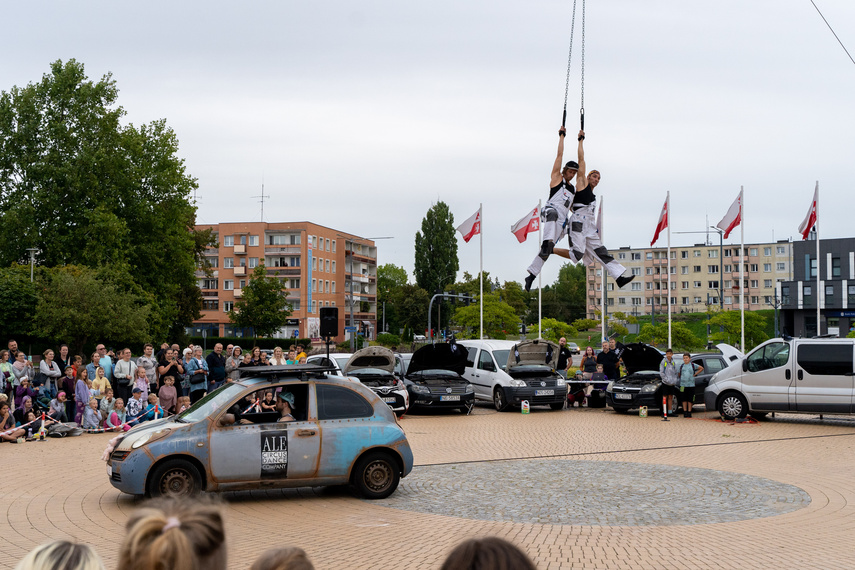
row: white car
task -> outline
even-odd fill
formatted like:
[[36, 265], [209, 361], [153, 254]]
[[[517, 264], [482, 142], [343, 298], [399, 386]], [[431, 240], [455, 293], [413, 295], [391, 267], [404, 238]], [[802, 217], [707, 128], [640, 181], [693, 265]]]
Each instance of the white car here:
[[528, 401], [530, 405], [548, 405], [555, 410], [563, 409], [567, 398], [567, 385], [564, 377], [555, 370], [559, 354], [558, 345], [542, 338], [520, 342], [501, 340], [461, 340], [458, 344], [466, 348], [468, 355], [464, 376], [474, 387], [476, 400], [492, 401], [497, 411], [504, 411], [513, 406], [519, 407], [523, 401]]
[[350, 353], [331, 353], [328, 360], [326, 354], [317, 354], [307, 357], [307, 363], [333, 367], [339, 376], [344, 376], [343, 369], [346, 364], [353, 354]]
[[387, 348], [379, 346], [371, 346], [359, 350], [351, 356], [344, 366], [342, 370], [347, 377], [356, 379], [376, 393], [399, 417], [403, 416], [409, 408], [409, 398], [407, 390], [403, 382], [395, 376], [394, 371], [396, 361], [394, 353]]

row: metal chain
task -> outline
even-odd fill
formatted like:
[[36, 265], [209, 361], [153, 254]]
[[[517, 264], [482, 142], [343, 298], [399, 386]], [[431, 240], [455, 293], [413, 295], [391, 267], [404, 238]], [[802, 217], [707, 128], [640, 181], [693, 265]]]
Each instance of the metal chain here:
[[569, 83], [571, 66], [573, 42], [575, 27], [576, 4], [576, 0], [573, 0], [573, 8], [571, 24], [571, 29], [570, 44], [568, 58], [567, 70], [565, 88], [564, 110], [566, 112], [569, 89]]
[[584, 116], [584, 82], [585, 60], [585, 0], [582, 0], [582, 25], [581, 29], [582, 33], [581, 42], [581, 106], [580, 113], [583, 118]]

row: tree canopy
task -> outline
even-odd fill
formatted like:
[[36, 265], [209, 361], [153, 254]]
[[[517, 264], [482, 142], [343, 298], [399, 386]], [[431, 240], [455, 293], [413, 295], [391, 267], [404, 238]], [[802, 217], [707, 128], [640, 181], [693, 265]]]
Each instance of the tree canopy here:
[[[727, 343], [734, 346], [738, 345], [741, 338], [741, 317], [739, 311], [724, 311], [716, 314], [710, 319], [711, 331], [710, 338], [715, 343]], [[745, 311], [745, 340], [746, 346], [741, 350], [746, 353], [770, 337], [766, 332], [766, 318], [762, 315], [757, 313]]]
[[[702, 348], [704, 344], [702, 340], [697, 337], [685, 323], [676, 321], [672, 321], [672, 333], [671, 337], [672, 345], [675, 351], [692, 350], [696, 350]], [[668, 326], [667, 322], [661, 322], [654, 325], [648, 323], [643, 325], [639, 333], [635, 339], [639, 342], [643, 342], [667, 348], [668, 336]]]
[[[484, 295], [484, 331], [485, 337], [503, 339], [507, 335], [517, 335], [521, 320], [513, 308], [507, 303], [501, 300], [498, 294], [489, 293]], [[457, 308], [454, 313], [454, 323], [471, 331], [471, 336], [478, 337], [480, 328], [480, 303], [476, 301], [467, 306]]]
[[[586, 293], [587, 289], [586, 276], [586, 267], [581, 264], [576, 265], [567, 263], [560, 268], [558, 278], [555, 283], [543, 290], [542, 300], [543, 314], [561, 321], [569, 322], [586, 317]], [[536, 315], [537, 298], [535, 294], [532, 299], [534, 315]]]
[[0, 93], [0, 239], [5, 246], [0, 250], [0, 266], [29, 262], [27, 248], [36, 248], [36, 263], [47, 268], [75, 265], [97, 268], [108, 265], [113, 275], [124, 274], [118, 281], [131, 279], [146, 293], [144, 301], [151, 307], [143, 328], [152, 337], [178, 333], [200, 315], [201, 298], [194, 275], [211, 234], [195, 232], [195, 207], [188, 199], [198, 182], [186, 172], [184, 161], [177, 156], [179, 140], [163, 119], [139, 126], [120, 124], [126, 111], [117, 104], [118, 88], [109, 73], [96, 82], [86, 77], [83, 64], [73, 60], [53, 62], [41, 81]]
[[421, 225], [421, 231], [416, 232], [415, 239], [415, 258], [414, 269], [416, 284], [431, 295], [455, 279], [459, 268], [458, 251], [453, 215], [450, 211], [448, 205], [441, 201], [432, 206], [425, 215]]
[[235, 302], [234, 309], [228, 313], [230, 321], [237, 326], [245, 328], [252, 327], [257, 337], [266, 337], [270, 336], [283, 327], [290, 316], [292, 308], [283, 294], [282, 284], [278, 277], [266, 275], [266, 266], [262, 263], [255, 268], [247, 284], [242, 290], [242, 297]]

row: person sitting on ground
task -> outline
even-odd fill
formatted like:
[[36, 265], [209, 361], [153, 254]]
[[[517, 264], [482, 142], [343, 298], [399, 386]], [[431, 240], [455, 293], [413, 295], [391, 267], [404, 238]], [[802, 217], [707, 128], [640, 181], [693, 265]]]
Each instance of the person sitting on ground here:
[[100, 401], [106, 394], [108, 389], [112, 389], [110, 382], [106, 376], [103, 368], [99, 366], [96, 369], [96, 374], [91, 383], [91, 389], [96, 390], [97, 394], [93, 397], [100, 402]]
[[57, 540], [37, 547], [31, 551], [16, 565], [14, 570], [104, 570], [105, 566], [100, 558], [93, 548], [86, 544], [79, 544], [64, 540]]
[[266, 411], [270, 412], [276, 410], [276, 404], [274, 400], [272, 391], [265, 391], [264, 398], [261, 402], [261, 407], [262, 411]]
[[21, 406], [14, 410], [13, 415], [18, 426], [19, 425], [23, 425], [26, 421], [26, 416], [30, 411], [34, 411], [33, 402], [32, 398], [28, 396], [24, 396], [21, 400]]
[[314, 566], [303, 549], [296, 547], [281, 547], [268, 549], [257, 558], [250, 568], [250, 570], [314, 570]]
[[[36, 414], [33, 410], [27, 413], [26, 419], [26, 423], [29, 424], [27, 428], [28, 432], [31, 430], [35, 435], [42, 429], [42, 423], [41, 416]], [[44, 427], [46, 428], [50, 425], [57, 422], [49, 416], [46, 416], [44, 422]]]
[[148, 400], [148, 404], [142, 416], [141, 422], [148, 421], [161, 418], [165, 416], [163, 409], [160, 405], [158, 397], [156, 394], [149, 394]]
[[16, 387], [14, 392], [15, 396], [15, 402], [21, 403], [24, 397], [28, 397], [31, 399], [35, 399], [35, 394], [34, 390], [30, 386], [30, 379], [23, 377], [20, 380], [20, 384]]
[[195, 499], [183, 501], [171, 500], [150, 502], [133, 511], [126, 524], [125, 538], [120, 548], [118, 568], [125, 570], [158, 570], [162, 569], [177, 570], [226, 570], [227, 558], [224, 519], [221, 508], [208, 501]]
[[8, 402], [0, 403], [0, 440], [10, 442], [16, 442], [26, 434], [26, 429], [22, 428], [16, 428], [16, 421], [11, 410]]
[[509, 542], [497, 537], [487, 537], [479, 539], [470, 539], [461, 543], [450, 552], [441, 566], [441, 570], [536, 570], [536, 567], [523, 551]]
[[62, 391], [58, 393], [57, 397], [51, 400], [49, 408], [49, 416], [53, 419], [60, 422], [67, 422], [68, 420], [66, 413], [66, 407], [67, 399], [65, 391]]
[[603, 374], [603, 379], [608, 380], [609, 378], [604, 372], [604, 368], [603, 364], [598, 363], [596, 366], [596, 373]]
[[96, 399], [92, 398], [89, 402], [84, 412], [83, 422], [81, 428], [92, 430], [100, 429], [103, 418], [99, 409], [98, 403]]
[[130, 422], [136, 420], [144, 413], [144, 407], [146, 403], [142, 398], [142, 390], [138, 388], [133, 388], [132, 396], [127, 405], [127, 421]]
[[105, 429], [118, 430], [122, 429], [127, 432], [132, 426], [126, 425], [127, 413], [122, 398], [115, 398], [114, 407], [108, 416], [106, 417], [104, 425]]
[[99, 407], [103, 419], [104, 427], [106, 427], [106, 422], [113, 410], [115, 406], [116, 400], [112, 388], [108, 388], [105, 395], [101, 400]]

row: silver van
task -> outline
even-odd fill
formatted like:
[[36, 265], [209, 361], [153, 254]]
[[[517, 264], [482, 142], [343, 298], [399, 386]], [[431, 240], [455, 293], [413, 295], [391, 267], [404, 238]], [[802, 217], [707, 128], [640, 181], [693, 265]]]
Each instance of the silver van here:
[[855, 414], [855, 339], [821, 338], [776, 338], [761, 344], [742, 359], [713, 376], [704, 394], [706, 410], [717, 409], [724, 419], [738, 419], [750, 415], [756, 418], [762, 417], [771, 412], [791, 412], [845, 414]]

